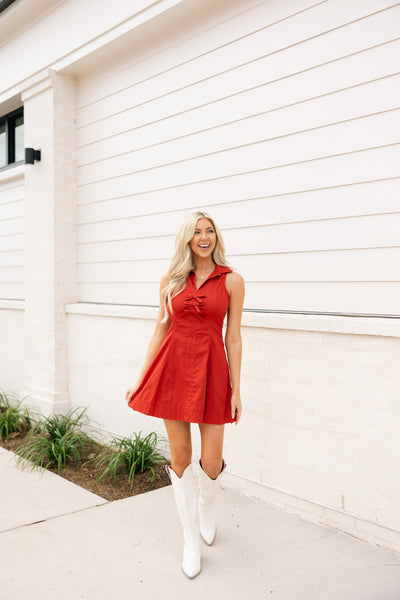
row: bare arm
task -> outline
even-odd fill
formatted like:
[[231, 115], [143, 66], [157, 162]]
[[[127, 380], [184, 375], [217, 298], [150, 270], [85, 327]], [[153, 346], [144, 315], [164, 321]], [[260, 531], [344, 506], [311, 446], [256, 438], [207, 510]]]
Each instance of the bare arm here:
[[167, 274], [162, 277], [159, 290], [160, 296], [160, 305], [154, 332], [149, 342], [144, 363], [141, 370], [136, 383], [127, 390], [125, 398], [126, 402], [129, 402], [133, 394], [137, 389], [142, 381], [144, 376], [155, 357], [167, 333], [170, 326], [170, 319], [163, 323], [161, 322], [164, 315], [164, 308], [161, 302], [161, 290], [169, 283], [169, 276]]
[[236, 417], [236, 424], [238, 424], [241, 414], [242, 408], [240, 394], [240, 374], [241, 368], [242, 346], [241, 331], [240, 331], [245, 289], [243, 278], [237, 273], [228, 273], [226, 280], [226, 285], [230, 298], [225, 339], [232, 386], [232, 397], [231, 402], [232, 418]]

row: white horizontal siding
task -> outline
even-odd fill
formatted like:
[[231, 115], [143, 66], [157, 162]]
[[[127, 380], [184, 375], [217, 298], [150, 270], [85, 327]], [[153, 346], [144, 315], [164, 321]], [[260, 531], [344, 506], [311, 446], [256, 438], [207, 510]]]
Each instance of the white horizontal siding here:
[[[384, 180], [363, 182], [284, 194], [268, 194], [263, 197], [243, 197], [242, 190], [236, 195], [232, 192], [229, 200], [223, 200], [224, 196], [214, 198], [210, 198], [210, 194], [197, 195], [193, 198], [194, 190], [190, 189], [190, 196], [187, 200], [184, 209], [176, 209], [173, 204], [166, 206], [165, 199], [156, 193], [139, 196], [135, 206], [135, 215], [132, 214], [132, 201], [124, 197], [85, 204], [78, 207], [78, 217], [80, 225], [80, 242], [85, 243], [85, 224], [90, 225], [105, 221], [111, 226], [114, 220], [129, 219], [131, 227], [130, 237], [138, 235], [142, 237], [149, 235], [157, 236], [175, 233], [177, 225], [190, 208], [199, 207], [213, 214], [217, 220], [223, 224], [225, 229], [237, 226], [251, 226], [255, 223], [254, 214], [263, 215], [264, 211], [268, 211], [268, 224], [311, 220], [394, 212], [399, 209], [399, 197], [398, 178]], [[181, 191], [175, 190], [179, 200], [184, 198]], [[379, 204], [375, 201], [378, 194], [380, 198]], [[279, 195], [279, 204], [275, 199]], [[252, 189], [249, 193], [256, 191]]]
[[[351, 249], [377, 247], [395, 247], [400, 244], [400, 212], [391, 212], [386, 214], [318, 219], [311, 221], [300, 220], [296, 222], [246, 226], [239, 223], [224, 231], [224, 239], [231, 255], [246, 255], [275, 252], [306, 252], [333, 249]], [[166, 221], [176, 221], [176, 215], [155, 215], [155, 230], [145, 229], [152, 221], [152, 217], [133, 219], [123, 219], [123, 227], [114, 232], [109, 222], [105, 221], [86, 225], [81, 228], [81, 241], [89, 246], [93, 243], [106, 241], [115, 242], [119, 237], [121, 241], [133, 239], [140, 243], [147, 243], [158, 252], [158, 258], [164, 258], [172, 243], [173, 233], [166, 234], [166, 231], [171, 231], [171, 227], [163, 226], [160, 222], [164, 216]], [[129, 259], [135, 259], [135, 249]], [[111, 257], [108, 252], [103, 259]], [[100, 258], [100, 254], [96, 253], [95, 258]], [[146, 258], [146, 254], [139, 258]], [[127, 254], [123, 259], [127, 260]]]
[[[175, 160], [182, 160], [200, 153], [221, 151], [235, 145], [242, 145], [294, 134], [299, 132], [360, 118], [398, 108], [397, 94], [400, 83], [400, 75], [391, 75], [376, 81], [369, 82], [292, 104], [288, 106], [266, 110], [268, 95], [265, 90], [255, 89], [242, 98], [230, 98], [223, 102], [223, 107], [209, 107], [201, 114], [195, 113], [181, 120], [178, 116], [96, 142], [82, 147], [80, 154], [81, 160], [79, 172], [80, 183], [87, 183], [96, 178], [100, 168], [110, 169], [114, 175], [130, 171], [133, 164], [137, 170], [138, 165], [155, 164], [165, 158], [165, 154], [174, 156]], [[252, 115], [247, 115], [249, 104], [254, 111]], [[121, 153], [121, 148], [126, 146], [131, 150]], [[197, 131], [193, 131], [193, 120], [195, 120]], [[400, 53], [400, 41], [397, 47]]]
[[[82, 92], [78, 100], [80, 108], [79, 125], [86, 125], [121, 111], [160, 99], [164, 108], [176, 105], [176, 98], [163, 98], [179, 91], [186, 91], [187, 101], [194, 102], [209, 101], [222, 91], [224, 95], [259, 84], [296, 73], [371, 47], [398, 38], [398, 22], [400, 7], [392, 1], [376, 0], [349, 2], [345, 0], [332, 0], [313, 7], [311, 2], [280, 3], [276, 1], [263, 4], [264, 12], [273, 6], [282, 14], [282, 20], [275, 23], [267, 22], [261, 31], [256, 8], [253, 12], [253, 33], [233, 40], [221, 47], [216, 36], [213, 40], [206, 31], [203, 37], [203, 54], [181, 63], [191, 39], [180, 46], [180, 62], [174, 64], [172, 55], [170, 68], [161, 70], [157, 63], [158, 56], [134, 68], [136, 73], [120, 72], [115, 79], [108, 78], [108, 95], [95, 90], [86, 94]], [[283, 17], [289, 6], [297, 5], [311, 6], [310, 10]], [[230, 21], [223, 24], [224, 29], [232, 26]], [[146, 115], [149, 109], [145, 107]]]
[[[153, 187], [155, 180], [159, 188], [170, 187], [200, 179], [231, 176], [237, 173], [283, 166], [366, 149], [391, 145], [399, 142], [398, 124], [400, 123], [400, 108], [382, 113], [294, 133], [275, 136], [271, 139], [263, 138], [269, 130], [263, 119], [255, 121], [250, 126], [242, 123], [226, 135], [221, 130], [222, 144], [233, 144], [224, 149], [219, 149], [211, 137], [203, 147], [201, 143], [194, 147], [186, 140], [169, 150], [169, 146], [148, 150], [144, 150], [134, 156], [123, 156], [110, 161], [98, 163], [86, 168], [79, 178], [79, 184], [94, 184], [94, 194], [99, 187], [113, 185], [114, 180], [123, 181], [123, 177], [127, 177], [130, 185], [134, 186], [137, 191], [145, 191]], [[253, 138], [247, 140], [244, 131]], [[192, 156], [187, 155], [189, 151], [198, 155]]]
[[[135, 44], [136, 34], [134, 38], [133, 53], [129, 56], [120, 56], [117, 64], [102, 64], [98, 70], [80, 82], [79, 106], [84, 107], [107, 97], [122, 90], [159, 77], [163, 84], [158, 85], [159, 94], [168, 92], [170, 85], [170, 74], [181, 68], [183, 73], [189, 73], [186, 68], [190, 63], [198, 65], [211, 54], [217, 52], [227, 60], [226, 69], [230, 65], [237, 67], [244, 59], [232, 59], [230, 49], [232, 44], [246, 44], [246, 37], [267, 31], [268, 27], [279, 21], [306, 10], [322, 2], [307, 0], [289, 0], [284, 4], [277, 2], [260, 2], [256, 0], [233, 0], [225, 3], [211, 0], [201, 15], [201, 4], [197, 5], [196, 10], [191, 17], [186, 14], [185, 21], [181, 20], [177, 27], [171, 27], [171, 22], [155, 34], [158, 40], [154, 44], [154, 34], [150, 44], [143, 44], [143, 50]], [[197, 83], [200, 77], [189, 74], [192, 82]], [[254, 44], [249, 47], [253, 59], [254, 55]], [[219, 59], [216, 73], [223, 65]], [[180, 86], [189, 82], [181, 79]], [[155, 56], [156, 61], [147, 58]], [[211, 76], [208, 70], [205, 76]], [[224, 49], [228, 50], [224, 56]]]
[[246, 308], [384, 314], [398, 313], [400, 295], [399, 274], [400, 174], [399, 102], [400, 78], [398, 66], [400, 5], [392, 2], [297, 1], [281, 3], [274, 0], [254, 6], [248, 2], [233, 2], [222, 19], [222, 2], [196, 20], [196, 34], [191, 21], [175, 30], [175, 43], [166, 49], [157, 39], [147, 57], [136, 52], [80, 79], [78, 95], [78, 288], [80, 301], [156, 305], [159, 277], [167, 267], [175, 233], [184, 214], [200, 206], [215, 216], [223, 231], [229, 260], [247, 279]]
[[[314, 68], [264, 83], [266, 78], [265, 70], [259, 74], [259, 85], [245, 89], [233, 93], [221, 96], [203, 105], [193, 102], [191, 107], [180, 106], [180, 111], [176, 112], [180, 102], [180, 95], [174, 94], [174, 104], [171, 111], [161, 113], [163, 103], [160, 99], [160, 107], [148, 103], [143, 111], [143, 116], [136, 110], [121, 112], [87, 126], [82, 126], [79, 131], [80, 147], [80, 164], [82, 165], [111, 156], [189, 135], [237, 120], [272, 111], [282, 111], [291, 106], [296, 106], [303, 102], [319, 101], [323, 103], [323, 97], [338, 94], [330, 99], [330, 110], [337, 114], [336, 120], [342, 119], [336, 105], [343, 98], [350, 99], [353, 87], [362, 86], [367, 93], [370, 85], [395, 75], [398, 70], [397, 56], [400, 51], [400, 41], [397, 40]], [[382, 106], [376, 104], [375, 95], [364, 94], [364, 101], [369, 102], [370, 112], [392, 106], [390, 98], [385, 98], [381, 93]], [[351, 107], [344, 106], [344, 114], [351, 118]], [[359, 106], [359, 112], [352, 113], [356, 116], [369, 113]], [[197, 98], [196, 94], [192, 94], [193, 101]], [[357, 90], [353, 90], [356, 98]]]
[[24, 253], [24, 182], [22, 178], [6, 182], [0, 183], [0, 299], [15, 299], [20, 300], [25, 298]]
[[[261, 252], [253, 256], [249, 253], [231, 254], [231, 262], [241, 271], [246, 270], [249, 281], [264, 282], [267, 276], [269, 281], [297, 282], [306, 281], [326, 281], [329, 276], [328, 282], [337, 281], [361, 282], [366, 281], [396, 281], [391, 261], [400, 266], [400, 246], [394, 248], [335, 250], [315, 250], [271, 252]], [[119, 261], [114, 264], [106, 261], [94, 263], [87, 265], [80, 265], [79, 277], [86, 283], [117, 283], [132, 280], [140, 282], [152, 283], [159, 276], [159, 265], [154, 262], [139, 259], [134, 261]], [[248, 265], [248, 256], [252, 256], [252, 262]], [[162, 266], [167, 267], [166, 261], [162, 260]], [[339, 263], [345, 263], [345, 268]]]
[[[314, 38], [294, 47], [285, 48], [282, 43], [281, 49], [231, 71], [222, 71], [209, 78], [188, 86], [179, 85], [167, 94], [160, 95], [156, 76], [151, 79], [153, 88], [141, 98], [140, 92], [141, 82], [127, 86], [122, 74], [119, 85], [124, 87], [120, 93], [116, 91], [108, 96], [79, 109], [78, 123], [80, 127], [80, 144], [89, 143], [116, 133], [175, 115], [214, 102], [261, 87], [269, 99], [267, 108], [277, 107], [306, 98], [371, 79], [371, 75], [377, 77], [397, 72], [399, 67], [394, 54], [398, 43], [388, 41], [398, 37], [399, 6], [332, 32], [342, 37], [327, 42], [323, 36]], [[377, 29], [375, 21], [378, 17], [385, 20], [389, 28]], [[354, 28], [368, 25], [368, 29], [361, 38]], [[383, 54], [382, 63], [379, 68], [372, 59], [376, 51], [378, 58]], [[210, 69], [214, 69], [214, 57], [211, 53], [207, 57]], [[189, 64], [184, 66], [192, 76], [196, 66]], [[238, 63], [240, 55], [233, 46], [231, 50]], [[317, 80], [327, 72], [328, 80], [321, 83]], [[247, 109], [247, 114], [253, 114], [251, 104]], [[390, 49], [380, 48], [380, 44], [388, 45]], [[277, 86], [277, 97], [273, 92]], [[294, 81], [284, 81], [293, 77]], [[303, 89], [298, 88], [303, 82]], [[242, 110], [246, 111], [244, 102]]]

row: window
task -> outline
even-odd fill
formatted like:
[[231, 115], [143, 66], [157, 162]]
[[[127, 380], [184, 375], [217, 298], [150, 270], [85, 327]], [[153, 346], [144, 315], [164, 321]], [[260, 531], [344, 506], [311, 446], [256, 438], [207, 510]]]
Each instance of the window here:
[[4, 168], [10, 165], [24, 161], [24, 125], [23, 108], [21, 108], [0, 118], [0, 168]]
[[4, 11], [7, 8], [16, 0], [0, 0], [0, 12]]

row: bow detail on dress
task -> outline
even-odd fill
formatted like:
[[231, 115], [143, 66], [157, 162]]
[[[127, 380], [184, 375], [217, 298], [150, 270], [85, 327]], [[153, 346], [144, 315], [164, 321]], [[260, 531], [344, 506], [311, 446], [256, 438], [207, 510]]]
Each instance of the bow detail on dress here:
[[205, 295], [198, 295], [194, 296], [190, 296], [185, 298], [184, 301], [184, 310], [187, 311], [193, 311], [200, 315], [203, 315], [203, 308], [205, 304], [204, 297], [205, 299]]

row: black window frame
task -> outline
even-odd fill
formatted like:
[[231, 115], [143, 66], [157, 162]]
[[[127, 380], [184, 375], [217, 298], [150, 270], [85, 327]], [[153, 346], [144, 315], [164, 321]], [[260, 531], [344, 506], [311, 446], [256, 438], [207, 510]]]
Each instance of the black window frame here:
[[0, 12], [2, 12], [8, 8], [9, 6], [15, 2], [15, 0], [0, 0]]
[[15, 161], [15, 123], [17, 119], [24, 116], [24, 112], [23, 107], [21, 107], [5, 115], [0, 117], [0, 125], [5, 124], [6, 148], [6, 164], [0, 167], [0, 172], [11, 167], [26, 163], [24, 158], [18, 161]]

